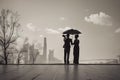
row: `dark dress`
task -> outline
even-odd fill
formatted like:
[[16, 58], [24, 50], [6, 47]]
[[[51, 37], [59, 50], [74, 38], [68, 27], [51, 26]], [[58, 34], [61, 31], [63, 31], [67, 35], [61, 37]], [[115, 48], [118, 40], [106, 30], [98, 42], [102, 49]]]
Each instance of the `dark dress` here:
[[74, 58], [73, 63], [75, 64], [79, 64], [79, 41], [80, 40], [76, 39], [74, 41], [74, 48], [73, 52]]

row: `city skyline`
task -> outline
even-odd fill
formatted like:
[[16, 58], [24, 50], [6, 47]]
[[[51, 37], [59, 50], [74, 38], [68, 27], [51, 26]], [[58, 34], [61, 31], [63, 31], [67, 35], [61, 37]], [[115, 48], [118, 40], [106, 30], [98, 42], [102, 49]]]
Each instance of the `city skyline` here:
[[[19, 0], [9, 0], [11, 1], [5, 0], [0, 0], [0, 10], [5, 9], [9, 9], [15, 11], [17, 11], [20, 16], [20, 23], [22, 28], [22, 32], [20, 32], [20, 38], [17, 40], [19, 44], [18, 46], [19, 48], [22, 44], [25, 38], [28, 37], [30, 43], [32, 44], [33, 42], [40, 43], [43, 45], [43, 40], [45, 36], [47, 39], [48, 46], [48, 50], [50, 49], [54, 49], [55, 57], [60, 58], [58, 59], [63, 60], [63, 43], [62, 32], [65, 30], [72, 28], [80, 30], [83, 34], [81, 34], [79, 38], [80, 42], [80, 60], [83, 59], [98, 59], [103, 58], [101, 59], [108, 58], [114, 58], [118, 55], [120, 54], [120, 42], [119, 44], [120, 38], [120, 25], [119, 20], [120, 22], [120, 15], [119, 17], [120, 12], [119, 8], [120, 2], [119, 0], [89, 0], [91, 1], [83, 0], [55, 0], [51, 0], [53, 1], [45, 0]], [[72, 49], [71, 51], [71, 61], [72, 59]]]

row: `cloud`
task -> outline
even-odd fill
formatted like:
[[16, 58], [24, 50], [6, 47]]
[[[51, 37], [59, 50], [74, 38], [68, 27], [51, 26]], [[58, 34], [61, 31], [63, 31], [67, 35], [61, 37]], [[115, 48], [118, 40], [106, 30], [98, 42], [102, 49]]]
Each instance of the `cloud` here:
[[106, 26], [112, 26], [111, 16], [108, 15], [103, 12], [102, 12], [95, 14], [91, 14], [90, 16], [83, 18], [86, 20], [84, 21], [90, 22], [94, 24]]
[[65, 31], [72, 28], [68, 27], [65, 27], [63, 28], [58, 28], [59, 31]]
[[115, 33], [120, 33], [120, 28], [119, 28], [115, 30]]
[[30, 31], [37, 32], [41, 31], [41, 29], [33, 24], [34, 23], [29, 23], [28, 22], [27, 27]]
[[41, 35], [39, 37], [41, 38], [45, 36]]
[[65, 19], [65, 17], [60, 17], [60, 20], [64, 21]]
[[45, 29], [47, 33], [54, 34], [59, 34], [60, 32], [54, 29], [50, 28], [47, 28]]
[[60, 28], [56, 29], [48, 28], [45, 29], [47, 33], [54, 34], [59, 34], [66, 30], [71, 29], [70, 27], [63, 27], [65, 28]]
[[38, 28], [31, 23], [28, 23], [27, 26], [28, 29], [32, 31], [37, 31], [40, 30], [35, 28]]

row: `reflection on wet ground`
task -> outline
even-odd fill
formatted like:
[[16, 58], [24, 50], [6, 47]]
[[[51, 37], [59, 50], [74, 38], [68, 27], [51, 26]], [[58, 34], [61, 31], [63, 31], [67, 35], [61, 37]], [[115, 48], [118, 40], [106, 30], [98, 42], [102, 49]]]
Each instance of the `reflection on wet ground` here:
[[120, 80], [120, 75], [119, 77], [120, 71], [120, 65], [0, 65], [0, 80]]

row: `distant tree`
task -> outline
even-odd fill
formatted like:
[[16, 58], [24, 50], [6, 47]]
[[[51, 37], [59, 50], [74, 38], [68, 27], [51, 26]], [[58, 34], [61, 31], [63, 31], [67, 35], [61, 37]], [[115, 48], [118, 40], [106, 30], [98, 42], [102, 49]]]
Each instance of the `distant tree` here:
[[28, 38], [25, 38], [22, 46], [19, 50], [17, 49], [16, 48], [17, 54], [17, 64], [20, 64], [20, 62], [24, 56], [25, 52], [26, 52], [25, 49], [25, 45], [28, 41]]
[[30, 46], [29, 50], [30, 48], [30, 62], [32, 62], [32, 64], [35, 64], [35, 62], [40, 53], [42, 49], [42, 47], [40, 43], [38, 42], [34, 43]]
[[5, 64], [8, 64], [8, 60], [9, 52], [7, 51], [10, 45], [14, 43], [18, 37], [18, 32], [17, 34], [18, 30], [18, 29], [20, 25], [18, 22], [18, 15], [15, 11], [15, 14], [13, 11], [4, 9], [1, 11], [0, 20], [0, 45], [2, 49], [3, 53], [3, 54], [0, 55], [0, 56], [4, 61]]
[[34, 64], [36, 60], [38, 55], [39, 55], [39, 52], [37, 51], [31, 54], [32, 60], [32, 64]]
[[30, 63], [34, 64], [39, 53], [38, 49], [35, 49], [35, 44], [34, 43], [29, 47], [30, 57]]
[[18, 53], [17, 58], [17, 64], [20, 64], [20, 62], [23, 56], [23, 53], [21, 49]]

